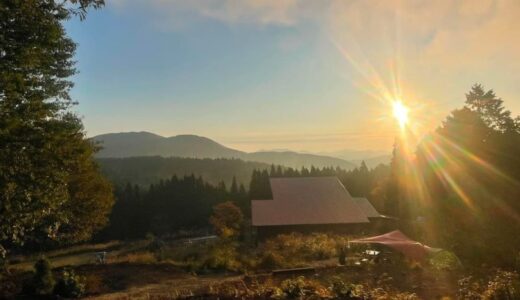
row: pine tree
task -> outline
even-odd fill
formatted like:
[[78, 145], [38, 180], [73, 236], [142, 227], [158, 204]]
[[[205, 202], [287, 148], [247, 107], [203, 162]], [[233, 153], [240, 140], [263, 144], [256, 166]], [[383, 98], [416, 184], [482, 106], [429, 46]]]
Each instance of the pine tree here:
[[[69, 110], [74, 103], [68, 94], [73, 85], [69, 78], [76, 73], [73, 57], [76, 45], [67, 35], [61, 23], [74, 14], [84, 17], [89, 7], [100, 7], [104, 1], [97, 0], [46, 1], [42, 0], [4, 0], [0, 6], [0, 143], [0, 228], [0, 256], [5, 253], [3, 245], [21, 243], [28, 240], [55, 239], [63, 228], [81, 218], [84, 225], [98, 228], [106, 219], [106, 209], [110, 208], [112, 201], [111, 191], [106, 181], [98, 175], [96, 166], [92, 158], [95, 148], [86, 138], [80, 119]], [[74, 207], [73, 202], [80, 203], [94, 195], [101, 202], [97, 214], [102, 217], [92, 223], [88, 222], [89, 217], [78, 210], [69, 210]], [[88, 234], [75, 236], [83, 240]]]
[[386, 200], [385, 207], [385, 213], [393, 216], [400, 217], [405, 212], [401, 212], [403, 203], [402, 202], [403, 191], [401, 182], [402, 182], [404, 174], [403, 170], [404, 166], [404, 157], [402, 151], [402, 146], [400, 141], [396, 140], [394, 146], [392, 158], [390, 166], [391, 170], [390, 176], [388, 181], [385, 200]]
[[511, 116], [511, 111], [504, 109], [503, 100], [497, 97], [493, 90], [485, 91], [483, 86], [476, 83], [466, 95], [466, 105], [469, 109], [478, 113], [486, 124], [490, 128], [504, 132], [511, 131], [519, 132], [520, 128]]
[[237, 177], [233, 176], [231, 185], [230, 189], [230, 193], [233, 195], [237, 195], [238, 193], [238, 187], [237, 183], [236, 178]]

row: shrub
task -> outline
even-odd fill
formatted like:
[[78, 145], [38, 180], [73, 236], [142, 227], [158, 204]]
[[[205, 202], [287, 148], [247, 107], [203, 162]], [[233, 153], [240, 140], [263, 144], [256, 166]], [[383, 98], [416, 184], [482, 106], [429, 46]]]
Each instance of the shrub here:
[[460, 268], [461, 264], [457, 256], [453, 253], [449, 251], [443, 250], [432, 255], [432, 256], [429, 260], [429, 262], [433, 269], [440, 270], [455, 270]]
[[270, 279], [265, 282], [261, 285], [256, 279], [252, 282], [248, 290], [248, 294], [249, 298], [256, 299], [277, 299], [284, 298], [284, 293], [280, 288], [273, 285]]
[[75, 272], [71, 269], [64, 269], [62, 275], [62, 276], [56, 285], [53, 292], [57, 295], [68, 298], [78, 298], [82, 296], [85, 292], [85, 287], [84, 278], [80, 276], [75, 274]]
[[241, 210], [231, 201], [229, 201], [222, 203], [218, 204], [213, 207], [213, 213], [210, 218], [210, 222], [213, 226], [216, 233], [223, 239], [236, 237], [240, 232], [241, 227], [243, 222], [243, 215]]
[[284, 280], [281, 284], [280, 288], [288, 298], [298, 298], [306, 296], [310, 292], [306, 290], [306, 285], [305, 278], [301, 276], [295, 279], [290, 279]]
[[338, 277], [334, 277], [332, 281], [331, 285], [329, 288], [333, 296], [339, 299], [356, 299], [356, 293], [355, 295], [356, 288], [354, 285], [345, 283], [345, 282]]
[[480, 283], [476, 281], [470, 276], [462, 278], [458, 282], [458, 286], [457, 297], [458, 299], [477, 300], [481, 299], [480, 295], [481, 293], [481, 287]]
[[209, 257], [204, 261], [203, 267], [210, 269], [218, 270], [222, 270], [237, 271], [241, 268], [241, 264], [238, 260], [238, 253], [235, 244], [225, 241], [215, 244], [210, 250]]
[[301, 265], [301, 262], [313, 260], [319, 260], [331, 258], [338, 256], [340, 245], [344, 245], [346, 241], [345, 237], [316, 233], [305, 235], [297, 233], [290, 234], [282, 234], [270, 239], [266, 241], [263, 247], [263, 252], [270, 252], [278, 254], [282, 259], [278, 261], [283, 263], [285, 267], [291, 267]]
[[50, 295], [54, 289], [55, 281], [52, 272], [52, 267], [49, 260], [45, 257], [41, 257], [35, 264], [34, 267], [35, 271], [34, 275], [30, 281], [25, 287], [26, 292], [30, 294], [39, 295]]
[[282, 267], [286, 266], [284, 259], [281, 255], [276, 252], [272, 251], [265, 251], [261, 257], [259, 266], [262, 268], [267, 269], [273, 269]]
[[507, 300], [520, 299], [520, 282], [519, 275], [515, 272], [508, 272], [499, 270], [488, 280], [487, 284], [483, 284], [479, 281], [475, 280], [471, 277], [467, 277], [459, 280], [459, 288], [457, 296], [461, 299], [478, 300]]
[[318, 282], [310, 280], [305, 279], [305, 277], [301, 276], [294, 279], [287, 279], [283, 281], [280, 285], [280, 290], [282, 291], [282, 295], [278, 295], [278, 298], [282, 298], [280, 296], [291, 299], [299, 298], [300, 299], [319, 299], [330, 298], [330, 291]]
[[482, 299], [489, 300], [509, 300], [520, 299], [520, 282], [518, 274], [516, 272], [498, 271], [496, 275], [488, 283], [486, 289], [482, 295]]

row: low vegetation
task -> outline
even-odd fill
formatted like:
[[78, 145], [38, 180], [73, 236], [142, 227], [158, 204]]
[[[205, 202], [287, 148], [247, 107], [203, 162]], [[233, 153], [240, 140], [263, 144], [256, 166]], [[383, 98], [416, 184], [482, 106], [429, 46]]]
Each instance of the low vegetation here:
[[[427, 299], [433, 297], [448, 296], [452, 299], [517, 299], [520, 285], [518, 274], [512, 270], [497, 270], [487, 275], [461, 266], [457, 267], [451, 264], [453, 257], [449, 253], [430, 258], [435, 262], [421, 267], [404, 262], [398, 267], [368, 261], [360, 265], [352, 263], [361, 259], [364, 247], [350, 248], [346, 253], [346, 264], [340, 267], [338, 260], [342, 247], [349, 237], [345, 236], [313, 233], [308, 235], [294, 234], [279, 235], [268, 240], [257, 248], [248, 246], [236, 239], [214, 239], [190, 243], [188, 239], [169, 241], [153, 238], [145, 241], [123, 244], [122, 249], [109, 252], [105, 264], [99, 264], [92, 261], [64, 267], [53, 267], [48, 259], [41, 259], [36, 262], [34, 271], [27, 273], [11, 267], [11, 275], [25, 282], [24, 295], [58, 295], [69, 298], [122, 292], [131, 287], [141, 289], [141, 293], [153, 293], [146, 288], [148, 284], [159, 284], [162, 295], [174, 295], [180, 299], [196, 295], [208, 298], [216, 298], [295, 299], [299, 298], [326, 299]], [[264, 275], [274, 269], [310, 266], [316, 267], [316, 274], [291, 277]], [[68, 256], [84, 255], [76, 249], [68, 253], [62, 250], [56, 259]], [[14, 287], [10, 295], [22, 292]], [[100, 250], [100, 246], [90, 246], [86, 248]]]

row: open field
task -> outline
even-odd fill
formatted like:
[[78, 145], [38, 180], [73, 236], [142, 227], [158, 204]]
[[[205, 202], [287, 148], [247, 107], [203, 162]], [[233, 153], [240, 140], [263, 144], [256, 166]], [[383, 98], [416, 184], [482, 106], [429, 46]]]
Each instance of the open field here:
[[[86, 284], [86, 298], [93, 299], [172, 299], [195, 298], [244, 298], [263, 299], [273, 297], [286, 298], [283, 286], [287, 284], [286, 280], [300, 280], [299, 275], [304, 275], [304, 285], [308, 285], [325, 299], [331, 297], [332, 283], [339, 280], [344, 283], [361, 285], [364, 293], [381, 293], [380, 297], [367, 299], [392, 299], [390, 295], [397, 295], [403, 293], [409, 297], [404, 299], [439, 299], [445, 296], [455, 297], [458, 289], [457, 281], [464, 276], [465, 270], [442, 271], [425, 268], [367, 263], [362, 265], [354, 265], [349, 263], [345, 266], [338, 266], [337, 257], [322, 254], [322, 258], [299, 260], [295, 266], [313, 268], [312, 272], [289, 272], [282, 274], [271, 273], [273, 269], [260, 268], [234, 271], [219, 267], [213, 269], [204, 267], [194, 270], [192, 264], [186, 262], [185, 255], [190, 253], [196, 248], [206, 251], [212, 244], [187, 245], [178, 241], [167, 243], [163, 246], [161, 251], [150, 251], [153, 241], [142, 240], [133, 242], [115, 242], [78, 246], [45, 253], [53, 265], [57, 277], [64, 268], [73, 268], [78, 275], [82, 276]], [[31, 275], [30, 269], [36, 257], [27, 257], [25, 261], [12, 264], [9, 268], [18, 285], [15, 289], [21, 290], [21, 282], [27, 281]], [[107, 264], [99, 264], [95, 262], [95, 252], [107, 251]], [[313, 240], [324, 243], [325, 235], [313, 235], [304, 238], [306, 244], [311, 245]], [[299, 241], [291, 240], [292, 246], [297, 248]], [[288, 240], [273, 239], [272, 243]], [[265, 250], [266, 245], [260, 245], [259, 250]], [[159, 260], [159, 254], [169, 259]], [[350, 260], [357, 259], [350, 256]]]

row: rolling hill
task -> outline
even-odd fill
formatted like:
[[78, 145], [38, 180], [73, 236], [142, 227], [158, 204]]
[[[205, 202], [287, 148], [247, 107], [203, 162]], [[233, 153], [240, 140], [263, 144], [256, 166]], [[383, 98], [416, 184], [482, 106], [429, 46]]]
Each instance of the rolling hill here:
[[237, 159], [206, 159], [189, 158], [150, 156], [142, 156], [140, 157], [114, 158], [98, 158], [97, 160], [105, 176], [116, 185], [123, 185], [127, 183], [137, 184], [141, 186], [147, 186], [158, 183], [162, 179], [168, 179], [175, 175], [179, 177], [193, 175], [202, 177], [207, 182], [215, 185], [223, 181], [229, 188], [234, 176], [239, 184], [243, 184], [247, 190], [252, 176], [253, 170], [269, 170], [271, 165], [258, 162], [249, 162]]
[[229, 159], [233, 158], [269, 164], [273, 164], [296, 168], [316, 166], [314, 167], [340, 167], [344, 169], [351, 169], [355, 167], [355, 164], [342, 159], [322, 155], [306, 154], [288, 151], [279, 152], [277, 151], [264, 151], [248, 153], [226, 147], [210, 139], [204, 137], [193, 135], [180, 135], [169, 137], [164, 137], [148, 132], [128, 132], [124, 133], [112, 133], [95, 136], [91, 139], [99, 143], [102, 148], [96, 155], [99, 158], [121, 158], [151, 156], [195, 158], [210, 158], [214, 159], [219, 158], [225, 158]]

